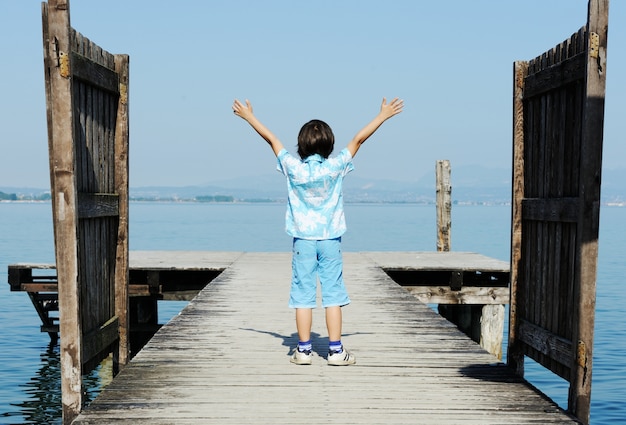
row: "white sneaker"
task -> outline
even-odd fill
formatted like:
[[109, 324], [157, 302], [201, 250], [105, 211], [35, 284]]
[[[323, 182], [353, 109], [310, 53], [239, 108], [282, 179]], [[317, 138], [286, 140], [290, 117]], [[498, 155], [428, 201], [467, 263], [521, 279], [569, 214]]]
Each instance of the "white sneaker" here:
[[329, 352], [327, 359], [328, 365], [337, 366], [341, 366], [352, 365], [356, 363], [356, 359], [354, 355], [349, 352], [344, 348], [341, 352]]
[[312, 363], [312, 357], [311, 351], [300, 352], [297, 348], [296, 348], [294, 353], [290, 359], [290, 362], [299, 365], [311, 365]]

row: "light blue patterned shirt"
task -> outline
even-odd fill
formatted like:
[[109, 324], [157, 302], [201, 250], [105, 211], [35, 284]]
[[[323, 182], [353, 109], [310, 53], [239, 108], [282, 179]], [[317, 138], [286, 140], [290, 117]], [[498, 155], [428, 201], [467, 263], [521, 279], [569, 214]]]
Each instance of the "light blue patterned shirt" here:
[[290, 235], [297, 238], [314, 240], [333, 239], [341, 236], [346, 230], [346, 225], [343, 206], [342, 184], [344, 176], [354, 169], [350, 152], [345, 148], [335, 157], [325, 159], [319, 154], [312, 155], [303, 160], [298, 159], [283, 149], [277, 155], [278, 164], [277, 169], [287, 177], [288, 195], [288, 202], [286, 214], [286, 232]]

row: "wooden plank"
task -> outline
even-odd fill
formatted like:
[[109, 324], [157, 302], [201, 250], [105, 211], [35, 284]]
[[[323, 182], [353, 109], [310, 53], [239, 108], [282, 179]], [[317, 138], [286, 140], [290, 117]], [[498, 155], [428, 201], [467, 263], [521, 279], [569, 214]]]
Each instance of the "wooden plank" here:
[[353, 303], [343, 309], [343, 343], [357, 356], [357, 365], [348, 367], [328, 367], [325, 359], [328, 347], [323, 309], [315, 309], [312, 333], [314, 360], [311, 366], [296, 366], [289, 362], [290, 351], [298, 343], [293, 314], [287, 306], [291, 268], [291, 253], [244, 253], [199, 294], [184, 310], [161, 329], [155, 336], [76, 419], [75, 425], [103, 423], [130, 424], [243, 424], [292, 424], [303, 411], [309, 423], [334, 422], [356, 424], [466, 424], [577, 423], [573, 419], [450, 324], [391, 280], [371, 259], [367, 253], [344, 253], [344, 277]]
[[441, 286], [404, 286], [402, 287], [422, 302], [429, 304], [480, 304], [484, 305], [495, 304], [509, 304], [509, 288], [462, 287], [460, 290], [454, 290], [449, 287]]
[[540, 95], [552, 90], [558, 89], [564, 86], [584, 79], [586, 56], [581, 53], [565, 60], [557, 64], [550, 66], [530, 75], [525, 78], [524, 97], [529, 98]]
[[128, 289], [128, 296], [148, 296], [153, 295], [153, 291], [152, 291], [150, 286], [148, 285], [130, 285]]
[[[170, 251], [157, 250], [151, 251], [140, 251], [129, 251], [129, 268], [133, 270], [188, 271], [204, 271], [208, 270], [219, 271], [223, 270], [230, 266], [245, 253], [236, 251], [188, 251], [184, 250]], [[31, 273], [36, 270], [55, 270], [55, 265], [47, 263], [29, 263], [23, 262], [9, 265], [7, 270], [33, 275], [33, 279], [40, 278], [54, 278], [57, 276], [41, 276]]]
[[165, 301], [190, 301], [198, 295], [199, 291], [193, 290], [188, 290], [186, 291], [166, 292], [162, 292], [162, 299]]
[[131, 251], [129, 254], [129, 266], [131, 269], [170, 270], [223, 270], [233, 264], [237, 259], [243, 255], [243, 252], [231, 251], [188, 251], [184, 250], [172, 251], [163, 251], [156, 250], [152, 251]]
[[580, 202], [579, 198], [573, 198], [568, 198], [524, 198], [522, 201], [522, 214], [524, 220], [548, 221], [557, 222], [568, 222], [573, 223], [577, 222]]
[[119, 215], [119, 197], [117, 194], [99, 193], [78, 193], [78, 216], [80, 219], [106, 217]]
[[20, 285], [20, 291], [33, 292], [54, 292], [54, 293], [58, 292], [58, 283], [24, 283]]
[[[84, 336], [83, 343], [84, 358], [86, 362], [90, 362], [93, 358], [98, 358], [114, 343], [118, 340], [118, 333], [119, 321], [117, 317], [114, 317], [96, 329]], [[105, 355], [109, 355], [107, 351]]]
[[574, 358], [573, 346], [571, 342], [527, 321], [521, 320], [518, 330], [520, 339], [538, 351], [549, 356], [560, 363], [569, 366]]
[[446, 252], [423, 252], [419, 251], [411, 252], [379, 252], [373, 251], [365, 253], [374, 263], [383, 269], [402, 270], [430, 270], [435, 271], [439, 270], [446, 271], [452, 270], [465, 271], [500, 272], [509, 273], [509, 263], [504, 261], [485, 256], [477, 253], [456, 251]]
[[[232, 264], [243, 252], [195, 251], [134, 251], [129, 253], [129, 270], [156, 274], [155, 286], [159, 289], [168, 282], [162, 282], [160, 275], [164, 273], [172, 273], [185, 276], [186, 279], [190, 279], [190, 275], [185, 273], [221, 272]], [[57, 292], [57, 275], [39, 275], [32, 272], [42, 270], [55, 270], [55, 264], [31, 263], [16, 263], [8, 266], [10, 285], [17, 291], [44, 292]], [[149, 285], [142, 283], [130, 283], [129, 289], [133, 295], [151, 294]]]
[[118, 75], [115, 71], [103, 66], [80, 54], [72, 52], [72, 75], [77, 78], [86, 81], [91, 85], [100, 89], [114, 93], [119, 93], [119, 79]]

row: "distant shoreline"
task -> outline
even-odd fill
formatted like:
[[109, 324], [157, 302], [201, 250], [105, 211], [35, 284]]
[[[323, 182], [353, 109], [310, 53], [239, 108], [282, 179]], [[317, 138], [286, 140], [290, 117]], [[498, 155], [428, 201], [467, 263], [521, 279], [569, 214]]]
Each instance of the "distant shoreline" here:
[[[130, 198], [129, 203], [159, 203], [163, 204], [167, 203], [176, 204], [209, 204], [220, 205], [243, 204], [286, 204], [285, 200], [259, 199], [234, 199], [231, 201], [200, 201], [192, 199], [158, 198], [151, 199], [139, 198], [136, 199]], [[367, 201], [345, 201], [345, 205], [435, 205], [435, 201], [376, 201], [371, 200]], [[452, 205], [461, 206], [511, 206], [511, 201], [454, 201]], [[21, 199], [0, 199], [0, 204], [49, 204], [51, 199], [31, 199], [23, 198]], [[626, 202], [620, 202], [610, 201], [601, 203], [601, 207], [614, 207], [619, 208], [626, 207]]]
[[[286, 197], [277, 193], [258, 193], [258, 196], [253, 190], [246, 193], [223, 194], [203, 195], [197, 195], [190, 191], [177, 193], [171, 190], [160, 193], [156, 191], [151, 192], [139, 190], [133, 195], [131, 188], [130, 202], [185, 203], [210, 204], [286, 204]], [[417, 205], [436, 205], [436, 198], [425, 193], [384, 191], [373, 192], [365, 190], [344, 190], [344, 204]], [[487, 188], [483, 191], [470, 191], [466, 189], [457, 189], [456, 194], [453, 189], [453, 205], [462, 205], [511, 206], [510, 197], [502, 190], [491, 190]], [[51, 202], [51, 194], [49, 190], [30, 188], [3, 188], [11, 193], [4, 192], [0, 188], [0, 202], [15, 202], [28, 203]], [[621, 196], [615, 193], [604, 195], [600, 205], [607, 207], [626, 207], [626, 200]]]
[[[166, 197], [133, 197], [129, 198], [129, 203], [153, 203], [192, 204], [216, 204], [220, 205], [241, 204], [273, 204], [286, 205], [286, 199], [259, 199], [255, 198], [249, 199], [239, 199], [235, 198], [227, 199], [208, 199], [188, 198]], [[431, 205], [435, 205], [435, 200], [417, 200], [413, 201], [403, 200], [372, 200], [345, 200], [344, 203], [348, 205]], [[50, 196], [46, 199], [39, 199], [35, 197], [23, 196], [16, 199], [0, 199], [0, 203], [21, 203], [25, 204], [34, 203], [51, 203]], [[453, 201], [453, 205], [510, 206], [510, 201]]]

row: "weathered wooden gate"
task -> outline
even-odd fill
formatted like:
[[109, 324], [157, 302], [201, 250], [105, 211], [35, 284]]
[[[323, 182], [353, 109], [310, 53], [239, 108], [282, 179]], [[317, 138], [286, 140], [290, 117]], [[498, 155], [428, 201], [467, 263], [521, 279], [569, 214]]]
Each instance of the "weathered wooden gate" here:
[[74, 30], [70, 25], [69, 0], [50, 0], [42, 5], [44, 64], [46, 88], [50, 170], [54, 228], [56, 265], [58, 275], [60, 347], [63, 417], [64, 423], [70, 423], [82, 408], [82, 376], [112, 352], [116, 366], [128, 362], [128, 291], [128, 56], [109, 54]]
[[608, 21], [608, 0], [589, 0], [587, 25], [562, 43], [529, 62], [516, 62], [514, 66], [513, 208], [511, 264], [511, 313], [508, 361], [522, 376], [524, 356], [529, 357], [570, 382], [568, 410], [586, 423], [589, 419], [600, 200], [601, 169]]

